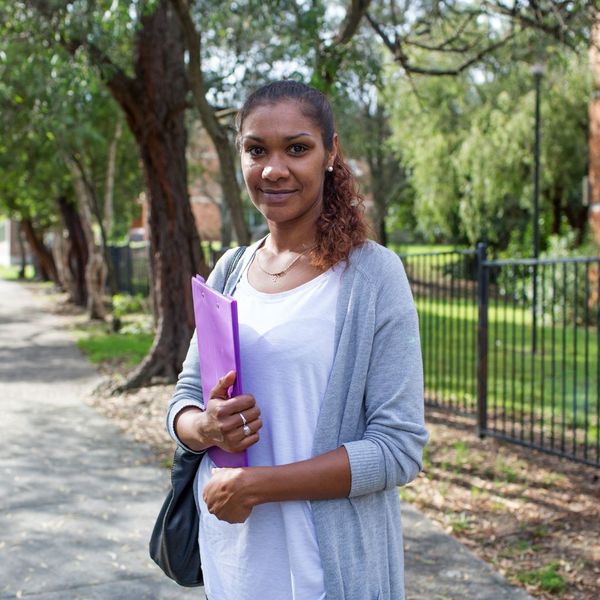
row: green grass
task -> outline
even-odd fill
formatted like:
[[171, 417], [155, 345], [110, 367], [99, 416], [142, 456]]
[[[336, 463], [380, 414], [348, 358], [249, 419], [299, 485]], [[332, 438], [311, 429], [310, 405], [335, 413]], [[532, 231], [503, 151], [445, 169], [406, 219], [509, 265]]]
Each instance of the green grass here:
[[114, 365], [118, 364], [128, 368], [135, 366], [143, 359], [150, 349], [155, 335], [146, 331], [133, 330], [127, 333], [113, 333], [107, 330], [106, 325], [86, 325], [78, 329], [77, 334], [79, 338], [77, 342], [78, 347], [83, 351], [91, 362], [95, 364], [109, 363]]
[[468, 529], [470, 529], [472, 525], [469, 517], [464, 511], [459, 513], [451, 513], [448, 517], [448, 521], [451, 528], [452, 533], [456, 534]]
[[558, 573], [559, 564], [556, 560], [539, 569], [519, 571], [516, 575], [517, 579], [521, 582], [526, 584], [538, 586], [543, 590], [550, 593], [560, 595], [566, 590], [566, 580]]
[[388, 247], [398, 254], [414, 254], [429, 253], [450, 251], [460, 249], [459, 247], [453, 245], [435, 244], [392, 244]]
[[[533, 431], [559, 434], [558, 424], [564, 422], [567, 426], [567, 445], [576, 437], [579, 442], [584, 441], [586, 429], [588, 442], [593, 445], [598, 435], [597, 399], [599, 394], [597, 377], [598, 359], [598, 333], [595, 327], [554, 327], [538, 324], [536, 355], [532, 353], [532, 311], [507, 304], [496, 303], [488, 307], [488, 413], [509, 429], [514, 422], [526, 438]], [[477, 329], [478, 315], [477, 306], [473, 300], [456, 298], [450, 302], [434, 297], [415, 297], [419, 314], [426, 387], [428, 398], [466, 410], [474, 411], [476, 404]], [[526, 416], [531, 413], [535, 414], [533, 426]]]
[[[0, 265], [0, 279], [6, 280], [17, 281], [20, 269], [18, 266], [8, 266]], [[27, 265], [25, 269], [25, 279], [32, 279], [34, 275], [34, 271], [33, 266]]]

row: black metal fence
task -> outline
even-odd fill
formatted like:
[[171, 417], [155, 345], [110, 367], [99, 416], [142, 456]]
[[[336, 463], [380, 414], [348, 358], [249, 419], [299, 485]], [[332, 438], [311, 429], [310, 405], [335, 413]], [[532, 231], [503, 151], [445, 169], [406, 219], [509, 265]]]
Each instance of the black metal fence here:
[[402, 255], [420, 316], [427, 403], [476, 416], [479, 434], [489, 435], [600, 467], [600, 302], [600, 258], [487, 260], [484, 245], [476, 251], [446, 252]]
[[150, 285], [150, 275], [148, 249], [147, 243], [143, 242], [136, 242], [128, 245], [120, 246], [109, 246], [108, 251], [114, 266], [116, 282], [117, 288], [119, 292], [128, 293], [132, 295], [141, 294], [145, 296], [149, 295]]
[[[117, 288], [119, 292], [126, 293], [133, 295], [140, 294], [148, 296], [150, 288], [150, 280], [149, 251], [147, 242], [137, 242], [122, 246], [109, 246], [108, 250], [114, 265]], [[217, 249], [210, 244], [203, 244], [203, 249], [208, 267], [212, 269], [226, 249]]]

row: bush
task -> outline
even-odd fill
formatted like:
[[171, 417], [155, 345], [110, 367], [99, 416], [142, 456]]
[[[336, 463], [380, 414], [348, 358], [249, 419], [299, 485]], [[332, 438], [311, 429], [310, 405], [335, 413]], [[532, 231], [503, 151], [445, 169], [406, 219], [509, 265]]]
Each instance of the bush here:
[[137, 313], [145, 313], [149, 312], [148, 301], [143, 295], [139, 294], [132, 296], [128, 294], [116, 294], [112, 297], [113, 307], [113, 313], [114, 317], [120, 319], [125, 315]]
[[[599, 265], [596, 263], [559, 263], [555, 265], [540, 265], [537, 269], [537, 313], [542, 318], [545, 325], [558, 324], [563, 323], [592, 326], [598, 324]], [[500, 293], [505, 297], [511, 298], [522, 306], [533, 306], [533, 267], [529, 266], [516, 265], [503, 267], [497, 272], [496, 279]], [[540, 255], [541, 259], [571, 258], [595, 256], [595, 251], [591, 244], [587, 243], [575, 248], [573, 243], [574, 235], [568, 234], [564, 236], [550, 236], [548, 240], [548, 249]]]
[[[542, 313], [546, 323], [565, 321], [585, 326], [596, 325], [598, 321], [598, 263], [584, 264], [569, 263], [565, 265], [557, 265], [554, 269], [550, 267], [543, 267], [545, 271], [544, 276], [538, 275], [538, 296]], [[542, 258], [569, 258], [591, 256], [596, 254], [591, 244], [585, 244], [577, 248], [573, 248], [572, 237], [568, 235], [561, 237], [552, 235], [549, 239], [548, 250], [542, 254]]]

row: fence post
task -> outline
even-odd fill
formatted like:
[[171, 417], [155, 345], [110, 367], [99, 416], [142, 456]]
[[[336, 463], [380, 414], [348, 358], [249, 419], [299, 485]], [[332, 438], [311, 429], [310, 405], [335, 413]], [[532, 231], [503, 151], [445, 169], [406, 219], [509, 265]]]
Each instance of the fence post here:
[[489, 272], [485, 264], [487, 247], [485, 243], [477, 243], [477, 297], [478, 315], [477, 338], [477, 356], [476, 360], [477, 368], [477, 430], [479, 437], [483, 438], [487, 429], [487, 381], [488, 361], [488, 308], [489, 286]]
[[134, 288], [133, 281], [133, 261], [131, 245], [129, 243], [126, 247], [125, 257], [127, 283], [127, 291], [130, 295], [134, 295], [136, 292]]

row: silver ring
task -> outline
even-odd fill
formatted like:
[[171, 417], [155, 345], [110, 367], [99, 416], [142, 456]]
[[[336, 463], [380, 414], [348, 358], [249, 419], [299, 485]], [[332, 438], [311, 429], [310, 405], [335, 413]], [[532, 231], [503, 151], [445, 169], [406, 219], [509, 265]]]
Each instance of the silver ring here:
[[250, 427], [246, 424], [244, 424], [243, 429], [244, 435], [247, 436], [251, 435], [252, 433], [252, 431]]
[[240, 412], [239, 414], [242, 420], [243, 424], [243, 426], [247, 425], [247, 421], [243, 414], [243, 412]]

